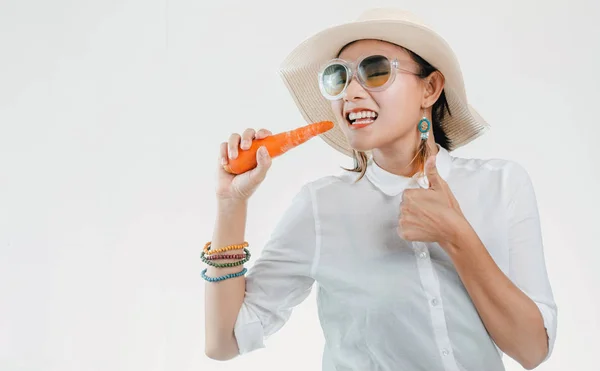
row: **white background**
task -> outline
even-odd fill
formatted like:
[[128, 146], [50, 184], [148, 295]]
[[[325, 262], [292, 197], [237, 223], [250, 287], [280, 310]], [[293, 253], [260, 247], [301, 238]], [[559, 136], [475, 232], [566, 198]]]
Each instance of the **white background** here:
[[[121, 1], [1, 1], [0, 10], [0, 371], [73, 370], [319, 370], [323, 341], [312, 294], [294, 313], [287, 325], [267, 342], [267, 348], [222, 364], [204, 356], [204, 281], [199, 277], [204, 264], [198, 259], [202, 245], [211, 238], [215, 214], [214, 175], [218, 146], [231, 132], [264, 127], [278, 133], [305, 124], [276, 73], [279, 63], [296, 44], [322, 28], [355, 18], [367, 6], [393, 5], [412, 10], [438, 29], [455, 49], [463, 68], [470, 101], [494, 128], [483, 137], [452, 153], [456, 156], [512, 159], [525, 166], [534, 181], [541, 213], [547, 265], [559, 311], [558, 334], [554, 354], [539, 370], [597, 370], [600, 297], [598, 226], [600, 157], [596, 147], [599, 136], [600, 28], [597, 23], [600, 7], [596, 1], [352, 1], [313, 0], [300, 2], [171, 0]], [[267, 180], [250, 202], [247, 238], [255, 257], [292, 197], [304, 183], [353, 164], [317, 138], [275, 160]], [[508, 371], [522, 369], [505, 356]]]

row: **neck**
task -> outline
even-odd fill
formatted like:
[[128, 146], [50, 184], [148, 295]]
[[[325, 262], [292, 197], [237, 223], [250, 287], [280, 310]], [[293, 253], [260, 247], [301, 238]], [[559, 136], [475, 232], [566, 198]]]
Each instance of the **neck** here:
[[[411, 138], [403, 138], [388, 146], [372, 149], [373, 159], [379, 167], [390, 173], [407, 177], [413, 176], [419, 169], [416, 168], [415, 161], [411, 164], [420, 143], [420, 138], [418, 142]], [[431, 131], [427, 143], [431, 154], [437, 155], [439, 150], [436, 143]]]

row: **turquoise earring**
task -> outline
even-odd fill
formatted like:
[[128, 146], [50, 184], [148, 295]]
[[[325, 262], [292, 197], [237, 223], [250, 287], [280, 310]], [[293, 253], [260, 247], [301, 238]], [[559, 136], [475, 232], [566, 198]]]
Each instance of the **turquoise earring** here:
[[420, 121], [418, 125], [418, 129], [421, 133], [421, 139], [423, 140], [427, 140], [429, 136], [429, 131], [431, 127], [431, 124], [429, 120], [424, 116]]

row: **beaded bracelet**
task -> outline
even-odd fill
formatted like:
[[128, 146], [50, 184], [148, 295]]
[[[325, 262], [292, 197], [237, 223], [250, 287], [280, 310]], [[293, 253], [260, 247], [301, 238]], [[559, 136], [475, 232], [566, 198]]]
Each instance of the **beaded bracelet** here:
[[242, 265], [248, 261], [248, 259], [244, 259], [236, 262], [224, 263], [216, 263], [209, 261], [205, 260], [204, 262], [208, 265], [212, 266], [216, 268], [226, 268], [233, 267], [237, 266]]
[[209, 282], [217, 282], [232, 278], [242, 276], [247, 272], [247, 268], [245, 268], [241, 271], [237, 273], [232, 273], [228, 274], [218, 277], [207, 277], [206, 274], [208, 267], [201, 272], [201, 274], [202, 278]]
[[[202, 261], [207, 264], [214, 267], [221, 268], [232, 267], [244, 264], [245, 263], [250, 260], [251, 255], [247, 248], [243, 248], [246, 253], [244, 258], [243, 259], [236, 262], [224, 263], [216, 263], [211, 261], [206, 257], [204, 252], [202, 252], [201, 257]], [[216, 255], [212, 255], [211, 258], [214, 257], [220, 258], [222, 256]]]
[[241, 244], [227, 246], [216, 250], [211, 250], [211, 243], [210, 241], [205, 244], [205, 245], [203, 250], [206, 255], [212, 255], [216, 254], [233, 250], [238, 250], [249, 246], [248, 242], [245, 242]]
[[204, 259], [211, 260], [219, 260], [230, 259], [228, 260], [237, 259], [244, 259], [246, 256], [246, 254], [231, 254], [227, 255], [212, 255], [204, 256]]

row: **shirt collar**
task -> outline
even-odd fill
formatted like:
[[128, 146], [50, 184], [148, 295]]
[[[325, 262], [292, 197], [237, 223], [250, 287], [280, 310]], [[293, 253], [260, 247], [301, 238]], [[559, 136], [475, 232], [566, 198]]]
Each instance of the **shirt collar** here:
[[[404, 189], [421, 187], [422, 188], [429, 188], [428, 178], [424, 175], [419, 177], [416, 173], [413, 177], [407, 177], [391, 173], [379, 167], [371, 157], [368, 161], [366, 175], [370, 182], [378, 188], [384, 193], [390, 196], [395, 196], [401, 193]], [[450, 170], [452, 159], [448, 151], [436, 143], [438, 150], [436, 157], [436, 166], [441, 177], [446, 181]]]

